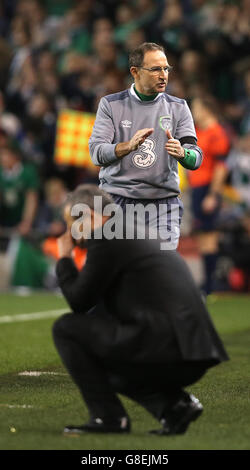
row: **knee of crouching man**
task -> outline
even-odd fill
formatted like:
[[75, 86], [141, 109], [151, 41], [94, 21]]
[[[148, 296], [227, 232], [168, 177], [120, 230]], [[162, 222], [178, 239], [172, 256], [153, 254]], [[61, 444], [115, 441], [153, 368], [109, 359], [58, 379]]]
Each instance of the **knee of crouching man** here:
[[52, 327], [52, 334], [54, 339], [61, 334], [66, 330], [67, 330], [67, 319], [73, 314], [71, 313], [65, 313], [57, 319], [54, 323]]

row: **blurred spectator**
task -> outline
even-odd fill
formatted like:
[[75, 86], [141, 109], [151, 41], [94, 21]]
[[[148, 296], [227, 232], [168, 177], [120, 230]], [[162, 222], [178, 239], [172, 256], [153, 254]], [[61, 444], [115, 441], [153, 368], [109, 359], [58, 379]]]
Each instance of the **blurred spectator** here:
[[14, 54], [10, 69], [11, 74], [14, 75], [19, 73], [24, 62], [26, 58], [30, 55], [32, 46], [32, 37], [30, 25], [28, 21], [21, 17], [17, 16], [12, 20], [11, 29], [10, 41], [14, 51]]
[[192, 47], [194, 41], [196, 37], [195, 33], [195, 29], [189, 27], [189, 23], [183, 12], [181, 5], [178, 1], [172, 1], [170, 2], [166, 1], [164, 9], [160, 20], [158, 24], [159, 29], [158, 33], [161, 41], [167, 51], [177, 54], [178, 56], [185, 50]]
[[120, 92], [121, 87], [125, 87], [126, 89], [126, 85], [124, 81], [124, 75], [120, 72], [116, 70], [108, 72], [105, 73], [103, 83], [106, 94], [117, 93], [115, 92]]
[[228, 290], [228, 289], [240, 292], [250, 292], [250, 212], [247, 210], [241, 218], [228, 221], [221, 226], [223, 231], [220, 243], [220, 258], [221, 262], [219, 265], [218, 274], [219, 282], [222, 283], [222, 290]]
[[39, 187], [38, 176], [36, 170], [32, 165], [22, 161], [20, 153], [14, 144], [8, 144], [8, 146], [3, 146], [0, 150], [0, 227], [17, 230], [19, 234], [24, 235], [28, 234], [31, 230], [36, 213], [38, 204], [38, 191]]
[[17, 17], [22, 18], [29, 26], [31, 34], [32, 44], [32, 48], [39, 48], [44, 46], [50, 43], [54, 40], [59, 28], [61, 24], [61, 19], [53, 17], [48, 16], [44, 3], [38, 0], [20, 0], [17, 2], [16, 13]]
[[19, 8], [17, 12], [22, 14], [20, 16], [26, 21], [29, 26], [32, 43], [32, 48], [40, 47], [46, 43], [49, 39], [48, 35], [48, 31], [46, 27], [46, 19], [47, 21], [46, 13], [43, 7], [42, 3], [37, 0], [22, 0], [19, 4]]
[[226, 259], [229, 266], [225, 277], [230, 288], [237, 291], [250, 291], [250, 133], [247, 134], [237, 139], [226, 161], [226, 166], [229, 173], [229, 183], [226, 194], [227, 198], [222, 211], [221, 218], [221, 224], [223, 231], [220, 241], [220, 251], [221, 257]]
[[63, 220], [62, 213], [62, 208], [66, 198], [68, 192], [66, 187], [63, 181], [59, 179], [53, 178], [55, 179], [48, 179], [45, 184], [44, 193], [44, 201], [41, 205], [39, 210], [37, 216], [35, 224], [35, 229], [42, 233], [45, 236], [49, 236], [56, 237], [60, 235], [64, 232], [65, 228], [65, 224]]
[[205, 277], [205, 282], [201, 289], [207, 294], [210, 294], [213, 289], [213, 279], [217, 260], [219, 235], [217, 229], [217, 221], [221, 197], [223, 186], [227, 173], [224, 162], [225, 158], [229, 152], [230, 144], [228, 137], [218, 118], [214, 101], [209, 98], [195, 98], [192, 103], [192, 112], [196, 126], [197, 142], [203, 151], [203, 161], [199, 171], [188, 173], [189, 182], [192, 189], [191, 195], [193, 219], [193, 232], [197, 237], [199, 251], [204, 263]]
[[4, 94], [0, 92], [0, 127], [4, 132], [5, 130], [6, 134], [13, 138], [18, 139], [21, 133], [21, 123], [20, 121], [15, 114], [11, 113], [7, 111], [5, 105]]
[[220, 231], [219, 244], [219, 256], [216, 271], [216, 285], [219, 290], [225, 290], [246, 291], [250, 290], [250, 232], [249, 230], [250, 222], [250, 137], [248, 133], [248, 135], [235, 139], [232, 147], [225, 162], [225, 166], [228, 174], [226, 182], [224, 186], [222, 204], [218, 222], [218, 227]]
[[27, 149], [31, 151], [33, 161], [39, 165], [40, 174], [43, 179], [56, 173], [56, 169], [53, 160], [54, 145], [56, 126], [56, 115], [52, 104], [54, 104], [46, 94], [42, 92], [34, 90], [29, 100], [26, 105], [25, 111], [22, 118], [23, 128], [26, 136], [26, 140], [25, 144]]
[[23, 113], [27, 105], [35, 92], [38, 88], [38, 76], [36, 71], [32, 62], [31, 55], [27, 56], [20, 69], [18, 73], [14, 73], [10, 75], [10, 79], [6, 91], [6, 99], [9, 109], [15, 114], [21, 118], [23, 117]]
[[8, 136], [6, 132], [3, 128], [0, 127], [0, 152], [1, 150], [1, 149], [6, 147], [8, 143]]
[[233, 92], [233, 84], [232, 61], [233, 53], [227, 38], [224, 37], [221, 32], [215, 31], [214, 32], [210, 32], [203, 36], [203, 47], [204, 55], [206, 58], [207, 66], [210, 71], [210, 78], [211, 80], [210, 87], [212, 94], [223, 102], [231, 99]]
[[226, 161], [226, 165], [230, 176], [230, 182], [232, 186], [236, 191], [239, 197], [239, 201], [241, 205], [241, 215], [243, 216], [245, 212], [250, 212], [250, 131], [249, 133], [241, 137], [235, 142], [234, 146], [230, 152]]
[[116, 9], [115, 18], [116, 28], [115, 26], [114, 38], [116, 43], [121, 43], [125, 42], [126, 38], [127, 38], [128, 34], [137, 29], [138, 25], [136, 18], [136, 11], [134, 5], [127, 3], [123, 2], [118, 4]]
[[[234, 105], [228, 106], [227, 110], [228, 112], [228, 118], [232, 118], [233, 123], [235, 123], [236, 130], [241, 134], [245, 134], [250, 132], [250, 68], [248, 68], [243, 75], [242, 94], [238, 100], [236, 101]], [[234, 111], [232, 115], [230, 115], [230, 110]], [[238, 127], [237, 124], [237, 119], [238, 121]]]
[[8, 77], [8, 73], [10, 64], [12, 59], [12, 53], [11, 49], [6, 41], [2, 38], [1, 37], [1, 32], [0, 35], [0, 89], [5, 89]]
[[4, 16], [4, 9], [3, 4], [4, 3], [0, 2], [0, 36], [5, 36], [7, 31], [7, 25]]
[[112, 21], [108, 18], [102, 17], [97, 19], [93, 22], [92, 35], [92, 48], [95, 43], [95, 41], [99, 42], [103, 42], [103, 44], [108, 44], [113, 41], [114, 29]]
[[194, 85], [202, 84], [203, 89], [209, 90], [209, 82], [207, 70], [207, 65], [202, 54], [194, 50], [188, 49], [181, 55], [179, 66], [183, 81], [185, 86], [189, 89]]
[[[45, 189], [45, 199], [39, 210], [33, 226], [33, 231], [26, 234], [26, 237], [12, 238], [7, 253], [12, 265], [10, 282], [12, 286], [19, 287], [55, 289], [57, 286], [57, 282], [55, 272], [55, 262], [57, 255], [57, 237], [63, 233], [65, 229], [65, 225], [61, 214], [61, 210], [67, 194], [67, 189], [61, 180], [57, 179], [51, 179], [46, 182]], [[15, 255], [12, 255], [13, 251]]]
[[141, 28], [134, 31], [133, 31], [128, 35], [124, 44], [125, 49], [126, 53], [126, 56], [128, 56], [130, 52], [131, 52], [135, 49], [141, 44], [145, 42], [146, 42], [146, 36], [145, 31]]
[[90, 52], [91, 43], [91, 39], [89, 27], [91, 10], [91, 2], [88, 0], [83, 1], [85, 2], [76, 2], [74, 7], [67, 11], [60, 24], [59, 25], [57, 33], [53, 39], [52, 43], [53, 51], [65, 54], [72, 52], [85, 55]]
[[152, 31], [155, 27], [155, 23], [157, 23], [160, 9], [161, 10], [163, 1], [159, 0], [156, 3], [152, 0], [138, 0], [134, 2], [119, 2], [116, 7], [115, 14], [115, 22], [114, 39], [117, 44], [123, 45], [126, 41], [129, 35], [138, 29], [143, 28], [148, 39], [152, 38], [151, 37]]
[[67, 99], [68, 106], [73, 109], [89, 112], [93, 111], [93, 106], [95, 96], [92, 77], [90, 69], [83, 71], [78, 71], [71, 73], [65, 74], [61, 82], [61, 87], [63, 94]]

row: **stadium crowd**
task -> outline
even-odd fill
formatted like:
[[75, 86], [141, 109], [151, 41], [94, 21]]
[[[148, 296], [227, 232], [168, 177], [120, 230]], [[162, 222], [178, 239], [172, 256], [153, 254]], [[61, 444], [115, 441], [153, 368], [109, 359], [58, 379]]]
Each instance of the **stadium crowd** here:
[[[224, 192], [218, 227], [220, 231], [220, 253], [225, 262], [220, 265], [218, 288], [226, 289], [233, 288], [246, 291], [250, 289], [250, 58], [250, 0], [129, 0], [125, 1], [107, 0], [0, 0], [0, 211], [2, 234], [7, 233], [5, 229], [17, 227], [21, 235], [28, 236], [34, 228], [43, 236], [52, 237], [61, 234], [64, 225], [60, 218], [59, 209], [64, 194], [84, 182], [98, 182], [97, 170], [55, 164], [54, 157], [57, 117], [59, 112], [65, 108], [86, 112], [95, 113], [101, 96], [126, 89], [131, 82], [128, 66], [128, 53], [146, 40], [161, 44], [165, 47], [169, 63], [173, 66], [168, 86], [167, 93], [187, 100], [191, 108], [194, 99], [207, 97], [214, 101], [218, 119], [228, 135], [229, 149], [225, 160], [227, 191]], [[20, 159], [27, 167], [23, 203], [18, 200], [17, 214], [5, 214], [2, 206], [4, 187], [2, 175], [4, 170], [10, 171]], [[37, 249], [39, 237], [33, 237], [31, 249]], [[9, 203], [13, 206], [13, 192], [9, 194]], [[46, 262], [41, 272], [48, 271]], [[230, 271], [231, 280], [226, 274]]]

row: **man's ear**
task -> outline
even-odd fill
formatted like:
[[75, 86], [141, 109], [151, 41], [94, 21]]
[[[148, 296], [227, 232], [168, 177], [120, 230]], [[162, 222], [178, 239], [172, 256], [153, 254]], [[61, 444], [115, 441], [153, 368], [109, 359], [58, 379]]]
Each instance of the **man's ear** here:
[[131, 67], [130, 68], [130, 72], [134, 79], [135, 78], [138, 76], [138, 68], [134, 66], [133, 66]]

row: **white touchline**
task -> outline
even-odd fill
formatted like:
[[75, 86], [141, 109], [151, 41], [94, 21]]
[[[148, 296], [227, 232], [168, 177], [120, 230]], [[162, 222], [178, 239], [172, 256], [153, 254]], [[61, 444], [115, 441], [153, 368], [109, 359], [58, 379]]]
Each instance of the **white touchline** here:
[[65, 309], [57, 309], [59, 310], [42, 311], [44, 312], [27, 313], [23, 314], [13, 315], [0, 316], [0, 323], [10, 323], [19, 322], [49, 318], [56, 317], [62, 314], [67, 312], [67, 310]]
[[35, 408], [31, 405], [16, 405], [4, 404], [0, 404], [0, 407], [15, 408], [24, 408], [22, 409], [29, 408]]
[[42, 375], [51, 375], [56, 376], [54, 375], [60, 376], [64, 376], [68, 375], [66, 373], [62, 373], [49, 371], [25, 371], [23, 372], [19, 372], [18, 375], [21, 376], [31, 376], [38, 377]]

